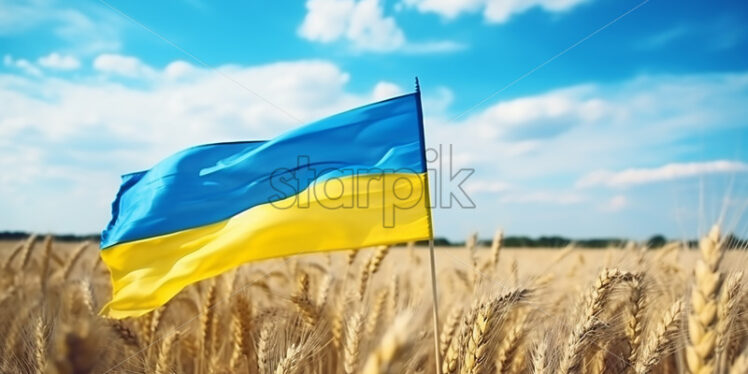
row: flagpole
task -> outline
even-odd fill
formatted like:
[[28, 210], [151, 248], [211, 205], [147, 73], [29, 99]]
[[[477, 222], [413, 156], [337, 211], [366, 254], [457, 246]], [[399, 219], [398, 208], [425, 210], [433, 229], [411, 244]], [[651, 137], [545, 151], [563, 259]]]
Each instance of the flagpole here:
[[[433, 321], [435, 361], [436, 374], [441, 374], [441, 356], [439, 348], [439, 336], [440, 338], [439, 326], [438, 303], [436, 277], [433, 232], [433, 220], [431, 214], [431, 208], [429, 207], [428, 211], [429, 229], [430, 233], [429, 242], [430, 270], [432, 297]], [[424, 127], [422, 109], [420, 85], [418, 77], [415, 77], [415, 85], [418, 113], [418, 119], [420, 128], [421, 144], [422, 148], [421, 151], [423, 167], [426, 168], [427, 162], [425, 156], [425, 146]], [[425, 177], [426, 184], [425, 187], [425, 195], [427, 204], [431, 204], [429, 191], [428, 172], [426, 169]]]
[[430, 268], [431, 276], [431, 283], [433, 307], [434, 342], [436, 365], [436, 373], [441, 374], [441, 364], [442, 362], [439, 347], [439, 338], [440, 334], [439, 329], [440, 323], [439, 323], [437, 291], [435, 266], [434, 243], [433, 236], [429, 241]]

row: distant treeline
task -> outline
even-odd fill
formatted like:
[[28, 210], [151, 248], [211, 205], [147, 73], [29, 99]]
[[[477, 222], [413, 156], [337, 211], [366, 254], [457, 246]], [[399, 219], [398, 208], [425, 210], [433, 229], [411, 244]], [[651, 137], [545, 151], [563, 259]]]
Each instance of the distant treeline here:
[[[74, 242], [88, 240], [96, 242], [100, 241], [100, 235], [96, 234], [85, 235], [63, 234], [54, 234], [53, 236], [56, 241], [67, 242]], [[21, 240], [29, 237], [31, 235], [27, 232], [13, 231], [4, 231], [0, 233], [0, 240]]]
[[[575, 247], [584, 248], [596, 248], [623, 247], [630, 241], [626, 239], [611, 238], [571, 239], [559, 236], [543, 236], [536, 238], [525, 236], [509, 236], [504, 238], [503, 243], [504, 247], [546, 248], [550, 247], [552, 248], [565, 247], [573, 243]], [[726, 246], [729, 248], [744, 248], [748, 247], [748, 240], [739, 238], [729, 233], [726, 239]], [[660, 248], [670, 241], [679, 239], [668, 239], [662, 235], [654, 235], [644, 243], [651, 248]], [[434, 241], [436, 246], [458, 247], [466, 245], [464, 241], [460, 242], [451, 242], [445, 238], [437, 237]], [[482, 239], [477, 241], [479, 246], [490, 246], [492, 241], [489, 239]], [[698, 240], [690, 240], [687, 242], [689, 247], [694, 247], [698, 246]], [[428, 245], [428, 241], [423, 241], [416, 243], [419, 245]]]
[[[625, 239], [613, 238], [571, 239], [559, 236], [543, 236], [536, 238], [525, 236], [506, 236], [503, 241], [503, 247], [548, 248], [564, 247], [573, 243], [576, 247], [585, 248], [596, 248], [623, 247], [629, 241]], [[78, 235], [68, 234], [60, 235], [54, 234], [54, 239], [58, 241], [69, 242], [88, 240], [96, 242], [100, 241], [100, 235], [95, 234], [87, 235]], [[748, 240], [739, 238], [729, 233], [726, 244], [728, 248], [748, 248]], [[645, 242], [649, 248], [658, 248], [663, 246], [671, 240], [662, 235], [655, 235]], [[0, 240], [21, 240], [26, 238], [31, 234], [17, 231], [11, 232], [0, 232]], [[435, 246], [444, 247], [457, 247], [464, 246], [465, 242], [457, 241], [453, 242], [443, 237], [438, 237], [434, 239]], [[491, 239], [483, 239], [478, 241], [478, 246], [491, 246]], [[695, 247], [699, 244], [696, 239], [688, 241], [689, 247]], [[428, 241], [419, 241], [416, 245], [428, 245]]]

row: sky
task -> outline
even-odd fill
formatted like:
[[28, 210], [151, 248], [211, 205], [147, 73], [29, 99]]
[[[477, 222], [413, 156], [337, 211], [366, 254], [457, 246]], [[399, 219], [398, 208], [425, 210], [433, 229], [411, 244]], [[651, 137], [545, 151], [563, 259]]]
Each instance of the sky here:
[[474, 231], [487, 238], [499, 227], [509, 235], [644, 238], [657, 233], [676, 238], [693, 238], [717, 221], [740, 236], [748, 234], [748, 30], [748, 3], [735, 1], [593, 0], [319, 0], [276, 2], [181, 0], [138, 2], [120, 0], [56, 1], [50, 0], [0, 1], [0, 230], [87, 234], [99, 232], [106, 225], [121, 174], [149, 168], [164, 157], [189, 146], [211, 142], [267, 139], [301, 125], [354, 107], [412, 91], [416, 75], [421, 80], [426, 141], [452, 169], [439, 172], [452, 190], [442, 190], [442, 202], [462, 188], [475, 207], [438, 203], [433, 212], [436, 235], [459, 241]]

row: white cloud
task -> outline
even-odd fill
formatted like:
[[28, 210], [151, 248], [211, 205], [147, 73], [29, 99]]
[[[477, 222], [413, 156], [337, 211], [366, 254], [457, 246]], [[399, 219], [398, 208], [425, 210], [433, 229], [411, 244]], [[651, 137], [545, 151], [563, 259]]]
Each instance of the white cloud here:
[[682, 163], [672, 163], [656, 168], [632, 168], [617, 172], [612, 172], [603, 170], [592, 172], [582, 177], [577, 183], [577, 187], [609, 186], [607, 187], [624, 187], [643, 184], [698, 176], [706, 174], [723, 173], [735, 173], [748, 172], [748, 164], [743, 162], [724, 160], [716, 160], [718, 161]]
[[302, 23], [298, 29], [298, 34], [308, 40], [323, 43], [342, 41], [349, 41], [354, 51], [387, 52], [399, 51], [409, 54], [442, 53], [458, 51], [467, 47], [463, 44], [452, 41], [435, 41], [413, 42], [407, 41], [404, 33], [397, 23], [394, 17], [384, 15], [384, 10], [380, 0], [306, 0], [307, 13]]
[[[5, 171], [0, 178], [0, 204], [3, 208], [0, 225], [4, 229], [21, 229], [90, 232], [102, 227], [108, 218], [109, 206], [117, 188], [120, 174], [146, 168], [175, 151], [197, 144], [236, 140], [267, 139], [300, 124], [216, 72], [178, 61], [158, 70], [136, 59], [119, 56], [98, 59], [97, 68], [116, 74], [125, 74], [130, 77], [127, 84], [109, 74], [80, 79], [42, 76], [33, 78], [0, 73], [0, 166]], [[306, 123], [375, 100], [374, 96], [393, 92], [398, 88], [391, 83], [382, 82], [364, 94], [352, 94], [345, 89], [350, 75], [328, 61], [302, 60], [256, 66], [220, 65], [219, 70]], [[64, 218], [63, 210], [81, 210], [74, 220]]]
[[93, 63], [94, 70], [95, 69], [102, 72], [120, 75], [128, 77], [150, 77], [154, 76], [155, 72], [151, 67], [141, 62], [138, 58], [130, 56], [126, 56], [115, 54], [104, 54], [97, 56]]
[[384, 81], [376, 84], [373, 91], [373, 95], [372, 95], [375, 100], [382, 100], [400, 95], [403, 93], [402, 88], [395, 84], [390, 82], [384, 82]]
[[392, 17], [385, 17], [379, 0], [308, 0], [306, 4], [308, 12], [298, 31], [301, 36], [309, 40], [327, 43], [344, 39], [350, 41], [356, 49], [368, 51], [385, 52], [396, 50], [405, 44], [405, 36]]
[[600, 207], [601, 210], [607, 212], [618, 212], [622, 210], [628, 206], [628, 199], [623, 195], [616, 195], [612, 197]]
[[352, 0], [308, 0], [306, 4], [307, 12], [303, 22], [298, 31], [301, 36], [307, 39], [324, 43], [336, 41], [345, 35], [349, 25], [349, 18], [353, 11], [356, 3]]
[[117, 51], [120, 47], [120, 31], [124, 24], [123, 18], [108, 9], [104, 9], [98, 4], [78, 4], [74, 7], [69, 7], [69, 2], [63, 2], [43, 0], [18, 1], [8, 0], [0, 0], [0, 35], [17, 35], [33, 30], [42, 30], [47, 35], [57, 38], [60, 42], [60, 48], [81, 55], [97, 54], [106, 51]]
[[484, 175], [497, 175], [503, 180], [523, 180], [527, 183], [538, 183], [544, 179], [563, 176], [570, 189], [581, 176], [600, 169], [622, 170], [635, 165], [658, 164], [663, 165], [686, 157], [711, 157], [693, 149], [704, 135], [742, 131], [748, 116], [748, 107], [743, 104], [748, 98], [748, 72], [673, 76], [666, 75], [637, 77], [623, 82], [603, 84], [584, 84], [497, 102], [468, 114], [458, 121], [450, 121], [448, 114], [432, 113], [425, 106], [427, 141], [436, 144], [454, 144], [455, 159], [468, 160], [457, 167], [472, 167]]
[[568, 10], [588, 0], [403, 0], [402, 4], [416, 9], [421, 12], [428, 13], [435, 13], [447, 19], [453, 19], [464, 13], [473, 13], [481, 11], [485, 20], [492, 23], [503, 23], [507, 21], [514, 15], [519, 14], [536, 7], [548, 12], [560, 12]]
[[16, 68], [20, 70], [29, 75], [36, 76], [41, 76], [42, 74], [41, 70], [31, 62], [25, 59], [14, 59], [11, 55], [5, 54], [3, 60], [3, 64], [8, 67]]
[[506, 194], [499, 199], [499, 203], [512, 204], [543, 204], [566, 205], [578, 204], [583, 202], [587, 199], [580, 194], [576, 193], [564, 192], [534, 191], [529, 192], [521, 192]]
[[467, 49], [468, 46], [462, 43], [451, 41], [427, 41], [423, 42], [409, 42], [402, 48], [402, 52], [406, 54], [418, 54], [441, 53], [455, 52]]
[[466, 182], [465, 190], [468, 194], [475, 193], [498, 193], [508, 191], [513, 187], [508, 182], [500, 181], [488, 181], [484, 180], [470, 181]]
[[40, 57], [36, 62], [41, 66], [48, 68], [60, 70], [74, 70], [80, 68], [80, 63], [78, 59], [71, 55], [62, 55], [58, 53], [54, 52], [46, 56]]

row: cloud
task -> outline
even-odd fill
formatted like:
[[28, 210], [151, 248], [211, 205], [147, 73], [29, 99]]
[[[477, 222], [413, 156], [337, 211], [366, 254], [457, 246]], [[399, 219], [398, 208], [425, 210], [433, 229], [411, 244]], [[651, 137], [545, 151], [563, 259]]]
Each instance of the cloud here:
[[[147, 168], [175, 151], [197, 144], [225, 141], [268, 139], [300, 124], [220, 74], [229, 76], [306, 123], [372, 101], [401, 90], [395, 84], [382, 82], [363, 93], [355, 94], [345, 89], [350, 75], [331, 62], [320, 60], [287, 61], [255, 66], [229, 65], [218, 66], [219, 73], [180, 61], [173, 62], [163, 68], [152, 67], [134, 57], [104, 54], [96, 58], [94, 64], [98, 70], [90, 72], [91, 76], [59, 77], [0, 74], [0, 166], [5, 171], [0, 177], [0, 204], [3, 208], [0, 224], [4, 229], [20, 229], [91, 232], [103, 226], [108, 218], [109, 206], [118, 186], [120, 174]], [[83, 212], [73, 220], [64, 218], [60, 210], [74, 211], [77, 205]], [[122, 82], [122, 75], [128, 76], [127, 82]]]
[[717, 161], [682, 163], [672, 163], [656, 168], [632, 168], [617, 172], [612, 172], [603, 170], [592, 172], [582, 177], [577, 183], [577, 187], [591, 187], [595, 186], [624, 187], [673, 180], [698, 176], [706, 174], [725, 173], [735, 173], [748, 172], [748, 163], [725, 160], [715, 160]]
[[622, 210], [628, 206], [628, 199], [623, 195], [616, 195], [612, 197], [600, 207], [601, 210], [607, 212], [618, 212]]
[[588, 123], [593, 123], [610, 114], [612, 109], [603, 99], [589, 95], [591, 87], [581, 86], [568, 89], [563, 89], [536, 96], [516, 99], [496, 104], [488, 108], [481, 113], [471, 118], [469, 122], [482, 129], [481, 134], [495, 139], [500, 138], [521, 141], [531, 139], [541, 139], [556, 136], [567, 131], [572, 127]]
[[59, 49], [84, 55], [98, 54], [104, 51], [116, 51], [121, 47], [120, 36], [120, 31], [124, 26], [122, 18], [107, 9], [102, 9], [99, 4], [78, 4], [74, 7], [68, 7], [69, 3], [43, 0], [20, 1], [8, 0], [0, 0], [0, 36], [9, 35], [15, 36], [32, 31], [41, 30], [61, 42]]
[[511, 190], [512, 186], [510, 183], [502, 181], [492, 181], [480, 180], [478, 181], [469, 181], [466, 183], [465, 190], [468, 194], [475, 193], [498, 193], [507, 191]]
[[155, 75], [155, 71], [150, 67], [143, 63], [137, 57], [119, 55], [117, 54], [102, 54], [95, 58], [93, 65], [94, 69], [105, 73], [109, 73], [133, 78], [138, 77], [142, 78], [147, 77], [151, 77]]
[[31, 62], [25, 59], [15, 59], [10, 55], [6, 54], [3, 59], [3, 64], [8, 67], [12, 67], [20, 70], [29, 75], [36, 76], [41, 76], [42, 74], [41, 70]]
[[465, 44], [452, 41], [432, 41], [430, 42], [409, 42], [400, 50], [405, 54], [422, 54], [455, 52], [464, 50], [469, 47]]
[[307, 13], [297, 32], [302, 38], [312, 41], [323, 43], [346, 41], [350, 43], [354, 51], [381, 52], [379, 53], [399, 51], [409, 54], [444, 53], [462, 50], [467, 47], [463, 44], [452, 41], [433, 41], [415, 42], [407, 41], [404, 32], [398, 25], [394, 17], [385, 16], [382, 5], [379, 0], [308, 0], [306, 3]]
[[525, 0], [521, 1], [495, 0], [403, 0], [402, 4], [408, 7], [414, 8], [423, 13], [435, 13], [446, 19], [453, 19], [464, 13], [471, 13], [482, 12], [484, 19], [491, 23], [503, 23], [508, 21], [513, 15], [520, 14], [534, 8], [539, 8], [547, 12], [564, 12], [588, 0]]
[[587, 199], [580, 194], [576, 193], [566, 192], [535, 191], [529, 192], [521, 192], [506, 194], [499, 199], [499, 203], [510, 204], [543, 204], [566, 205], [578, 204], [583, 202]]
[[390, 82], [380, 82], [375, 85], [372, 96], [376, 100], [382, 100], [400, 95], [403, 93], [402, 88], [395, 84]]
[[396, 50], [405, 44], [405, 36], [392, 17], [385, 17], [381, 6], [378, 0], [308, 0], [306, 6], [308, 11], [303, 22], [298, 31], [300, 36], [308, 40], [326, 43], [337, 41], [343, 39], [350, 41], [355, 49], [367, 51], [384, 52]]
[[62, 55], [58, 53], [54, 52], [46, 56], [41, 57], [36, 61], [39, 65], [47, 68], [61, 70], [74, 70], [80, 68], [80, 63], [78, 59], [71, 55]]
[[651, 36], [643, 40], [639, 45], [642, 49], [655, 49], [687, 36], [690, 30], [689, 28], [682, 25], [680, 25], [665, 30]]

